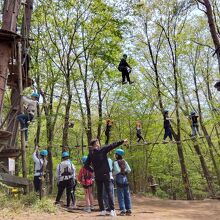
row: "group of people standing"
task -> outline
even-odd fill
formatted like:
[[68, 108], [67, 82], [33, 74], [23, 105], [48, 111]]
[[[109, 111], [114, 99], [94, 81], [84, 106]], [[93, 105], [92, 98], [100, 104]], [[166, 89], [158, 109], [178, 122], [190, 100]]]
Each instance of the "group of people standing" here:
[[[116, 149], [121, 145], [127, 145], [127, 140], [123, 140], [118, 142], [101, 147], [98, 139], [93, 139], [90, 144], [90, 150], [88, 156], [84, 156], [82, 159], [82, 167], [77, 176], [75, 167], [71, 161], [68, 152], [62, 152], [62, 161], [57, 167], [57, 183], [58, 191], [55, 204], [59, 204], [64, 191], [66, 188], [67, 203], [67, 207], [70, 208], [71, 204], [75, 207], [76, 203], [75, 198], [75, 193], [76, 181], [78, 180], [84, 189], [85, 199], [85, 211], [90, 212], [94, 209], [93, 188], [94, 183], [96, 184], [97, 192], [97, 198], [101, 216], [109, 215], [113, 217], [117, 215], [115, 210], [114, 199], [114, 182], [117, 189], [117, 194], [120, 211], [119, 215], [131, 215], [131, 199], [127, 175], [132, 171], [128, 163], [123, 158], [125, 154], [124, 150], [120, 148]], [[46, 158], [47, 154], [47, 150], [43, 150], [38, 153], [38, 148], [36, 148], [33, 157], [35, 164], [35, 175], [34, 182], [35, 190], [38, 191], [40, 187], [40, 179], [42, 175], [42, 170], [43, 164], [47, 164]], [[108, 157], [108, 153], [115, 149], [115, 160], [114, 162]]]

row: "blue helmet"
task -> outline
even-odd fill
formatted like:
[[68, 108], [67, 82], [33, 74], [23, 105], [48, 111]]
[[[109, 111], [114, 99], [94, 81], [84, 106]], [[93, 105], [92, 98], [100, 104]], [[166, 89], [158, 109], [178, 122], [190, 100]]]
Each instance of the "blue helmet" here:
[[42, 150], [41, 152], [40, 150], [40, 155], [43, 156], [47, 156], [48, 155], [48, 151], [46, 150]]
[[31, 94], [32, 97], [39, 98], [39, 94], [34, 92]]
[[69, 153], [67, 152], [63, 152], [62, 154], [62, 158], [67, 157], [69, 157]]
[[85, 164], [86, 161], [88, 157], [87, 156], [83, 156], [82, 159], [83, 164]]
[[125, 153], [123, 149], [117, 149], [115, 152], [115, 154], [122, 156], [124, 156]]

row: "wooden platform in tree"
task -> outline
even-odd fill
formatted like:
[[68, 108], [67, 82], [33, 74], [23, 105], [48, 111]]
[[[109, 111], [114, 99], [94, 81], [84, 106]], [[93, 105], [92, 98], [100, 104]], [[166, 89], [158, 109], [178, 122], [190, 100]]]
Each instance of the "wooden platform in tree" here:
[[11, 137], [12, 133], [7, 131], [0, 130], [0, 148], [2, 145], [6, 145]]
[[13, 32], [6, 30], [0, 29], [0, 40], [3, 41], [12, 41], [16, 40], [21, 39], [21, 36], [14, 32]]
[[[7, 85], [11, 87], [17, 87], [18, 85], [18, 75], [13, 72], [16, 72], [16, 67], [17, 69], [16, 64], [13, 70], [12, 67], [9, 69], [11, 73], [11, 74], [8, 75]], [[29, 87], [33, 84], [33, 80], [32, 79], [28, 77], [29, 78], [23, 78], [23, 82], [22, 82], [24, 86], [25, 87]]]
[[16, 176], [4, 173], [0, 173], [0, 181], [7, 185], [15, 187], [24, 187], [29, 185], [29, 181], [28, 179]]
[[0, 154], [0, 158], [10, 158], [8, 157], [16, 158], [20, 156], [21, 154], [21, 150], [19, 149], [15, 149], [9, 148], [11, 149], [6, 149], [2, 150]]

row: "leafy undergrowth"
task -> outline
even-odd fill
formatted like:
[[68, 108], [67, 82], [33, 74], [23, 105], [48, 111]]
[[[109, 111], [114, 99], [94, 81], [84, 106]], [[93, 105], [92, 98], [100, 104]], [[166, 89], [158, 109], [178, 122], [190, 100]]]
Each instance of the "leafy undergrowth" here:
[[25, 212], [50, 213], [48, 214], [57, 213], [58, 209], [57, 208], [54, 204], [54, 200], [50, 198], [43, 198], [41, 201], [34, 192], [27, 195], [21, 195], [20, 198], [11, 196], [5, 193], [0, 193], [0, 204], [1, 210], [0, 217], [14, 217], [15, 215], [25, 211]]

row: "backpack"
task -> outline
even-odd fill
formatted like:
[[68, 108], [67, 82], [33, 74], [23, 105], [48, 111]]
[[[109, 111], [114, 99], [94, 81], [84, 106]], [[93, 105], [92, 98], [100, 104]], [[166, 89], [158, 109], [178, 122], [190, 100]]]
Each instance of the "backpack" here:
[[127, 177], [125, 170], [126, 170], [126, 164], [125, 160], [122, 159], [117, 161], [119, 166], [121, 170], [121, 172], [116, 175], [116, 186], [120, 188], [127, 187], [129, 185]]
[[119, 65], [117, 69], [121, 72], [122, 72], [123, 67]]
[[118, 164], [121, 170], [121, 174], [125, 174], [126, 167], [126, 163], [125, 160], [121, 159], [122, 160], [118, 160]]
[[82, 174], [80, 180], [79, 178], [80, 183], [84, 186], [91, 186], [93, 183], [93, 173], [90, 171], [84, 168], [82, 168], [81, 172], [80, 170], [81, 174]]
[[59, 165], [60, 175], [66, 177], [64, 176], [69, 176], [73, 174], [72, 170], [68, 167], [71, 166], [71, 165], [69, 161], [65, 161], [63, 162]]

